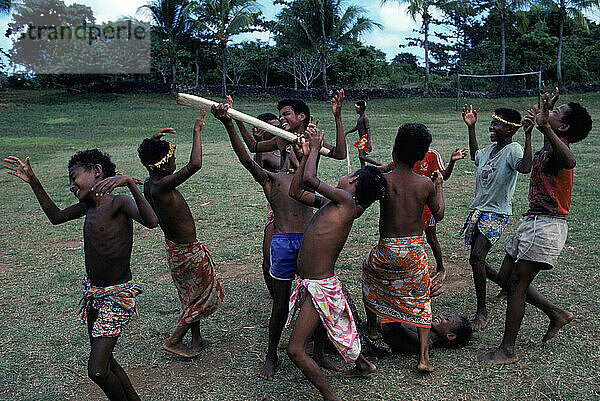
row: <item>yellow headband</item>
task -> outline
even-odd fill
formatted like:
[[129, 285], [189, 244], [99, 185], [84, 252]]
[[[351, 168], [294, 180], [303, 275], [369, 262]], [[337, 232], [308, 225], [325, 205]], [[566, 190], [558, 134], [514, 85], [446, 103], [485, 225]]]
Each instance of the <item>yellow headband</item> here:
[[521, 127], [523, 125], [519, 123], [510, 122], [500, 117], [493, 113], [492, 118], [505, 124], [510, 125], [517, 127]]
[[174, 154], [175, 149], [175, 145], [173, 143], [169, 143], [169, 150], [166, 156], [156, 163], [147, 166], [152, 169], [159, 168], [164, 164], [166, 164], [169, 160]]

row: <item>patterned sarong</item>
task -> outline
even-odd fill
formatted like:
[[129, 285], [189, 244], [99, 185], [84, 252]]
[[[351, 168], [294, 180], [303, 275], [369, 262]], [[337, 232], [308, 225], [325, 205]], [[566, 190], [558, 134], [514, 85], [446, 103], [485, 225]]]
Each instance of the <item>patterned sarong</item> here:
[[112, 337], [119, 336], [135, 313], [139, 317], [138, 303], [135, 297], [144, 291], [140, 285], [132, 281], [107, 287], [97, 287], [92, 285], [87, 274], [82, 281], [82, 298], [79, 303], [78, 314], [80, 314], [82, 324], [86, 323], [88, 313], [91, 308], [98, 310], [98, 316], [93, 324], [92, 331], [92, 337]]
[[224, 294], [220, 284], [215, 276], [214, 269], [214, 263], [207, 248], [197, 241], [187, 244], [177, 244], [165, 238], [168, 263], [173, 281], [177, 289], [181, 306], [178, 322], [179, 326], [190, 324], [210, 315], [215, 311], [224, 298]]
[[370, 140], [369, 139], [367, 134], [363, 134], [359, 139], [359, 140], [354, 143], [354, 147], [355, 147], [360, 150], [362, 150], [368, 153], [372, 151], [372, 145]]
[[392, 238], [380, 238], [379, 243], [371, 251], [363, 263], [362, 287], [365, 306], [381, 317], [382, 323], [395, 322], [401, 322], [428, 329], [431, 325], [430, 282], [428, 261], [423, 245], [423, 239], [421, 235], [412, 237]]
[[290, 312], [285, 326], [288, 327], [296, 310], [300, 308], [307, 295], [310, 295], [313, 304], [321, 320], [327, 331], [328, 336], [346, 362], [352, 363], [357, 359], [361, 351], [361, 346], [357, 329], [349, 306], [342, 292], [341, 282], [334, 276], [320, 280], [300, 279], [290, 298], [289, 306]]
[[465, 238], [465, 246], [468, 247], [472, 245], [474, 235], [476, 228], [490, 241], [492, 245], [500, 238], [509, 219], [507, 215], [500, 214], [493, 212], [484, 212], [474, 209], [467, 218], [460, 232], [461, 236], [464, 232]]

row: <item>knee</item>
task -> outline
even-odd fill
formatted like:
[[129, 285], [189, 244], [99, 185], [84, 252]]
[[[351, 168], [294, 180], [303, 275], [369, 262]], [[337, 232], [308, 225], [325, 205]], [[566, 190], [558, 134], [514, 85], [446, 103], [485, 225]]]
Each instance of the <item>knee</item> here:
[[90, 379], [96, 383], [101, 383], [105, 381], [108, 376], [108, 367], [100, 365], [92, 361], [88, 361], [88, 375]]
[[274, 302], [273, 309], [273, 313], [280, 316], [287, 315], [289, 311], [289, 302], [284, 300], [276, 300], [278, 301]]
[[302, 359], [305, 355], [304, 346], [303, 348], [302, 344], [297, 344], [291, 343], [288, 345], [287, 352], [288, 356], [292, 361], [296, 362]]
[[519, 276], [512, 274], [514, 275], [511, 275], [507, 282], [506, 287], [507, 294], [511, 297], [516, 295], [517, 297], [519, 294], [523, 294], [525, 293], [527, 289], [527, 285], [524, 285], [520, 279]]
[[471, 253], [469, 258], [469, 262], [472, 267], [478, 267], [482, 265], [485, 260], [485, 258], [479, 253], [474, 252], [472, 253]]

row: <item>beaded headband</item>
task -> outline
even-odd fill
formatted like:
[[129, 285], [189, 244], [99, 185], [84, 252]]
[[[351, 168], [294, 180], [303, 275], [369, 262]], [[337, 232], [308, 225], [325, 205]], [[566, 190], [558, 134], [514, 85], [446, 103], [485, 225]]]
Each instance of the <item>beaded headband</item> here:
[[169, 150], [167, 154], [167, 155], [157, 162], [148, 166], [148, 168], [154, 169], [159, 168], [164, 164], [166, 164], [169, 160], [174, 154], [175, 149], [175, 145], [173, 143], [169, 142]]
[[504, 119], [500, 117], [495, 114], [492, 114], [492, 118], [505, 124], [510, 125], [517, 127], [521, 127], [522, 125], [523, 124], [511, 122]]

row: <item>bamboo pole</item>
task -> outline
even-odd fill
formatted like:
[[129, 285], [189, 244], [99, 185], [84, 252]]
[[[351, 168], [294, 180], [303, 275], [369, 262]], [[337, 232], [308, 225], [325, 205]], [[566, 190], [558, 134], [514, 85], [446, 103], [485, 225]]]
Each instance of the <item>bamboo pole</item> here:
[[[284, 139], [290, 142], [296, 141], [297, 137], [296, 134], [281, 129], [237, 110], [229, 108], [227, 113], [232, 117], [230, 118], [246, 123]], [[186, 106], [198, 109], [210, 110], [213, 105], [217, 105], [218, 103], [211, 100], [196, 96], [183, 93], [178, 93], [177, 98], [177, 103]], [[327, 156], [331, 152], [328, 148], [321, 147], [320, 154]]]

